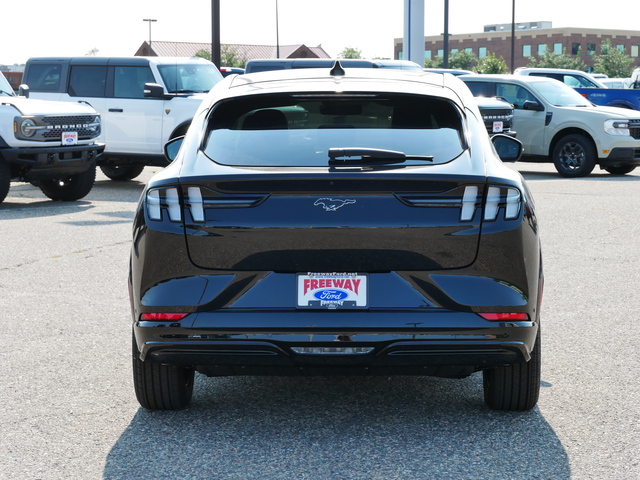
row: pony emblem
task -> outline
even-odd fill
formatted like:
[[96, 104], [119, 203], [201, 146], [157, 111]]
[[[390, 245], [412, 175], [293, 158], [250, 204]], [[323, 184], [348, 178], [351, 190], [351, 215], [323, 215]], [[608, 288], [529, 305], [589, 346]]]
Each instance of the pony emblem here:
[[320, 198], [314, 202], [314, 206], [321, 206], [326, 211], [335, 211], [345, 205], [357, 203], [355, 199], [342, 199], [324, 198]]

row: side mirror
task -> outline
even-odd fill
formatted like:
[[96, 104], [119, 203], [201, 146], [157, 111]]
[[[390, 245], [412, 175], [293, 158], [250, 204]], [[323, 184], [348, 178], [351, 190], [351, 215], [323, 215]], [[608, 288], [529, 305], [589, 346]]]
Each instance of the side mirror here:
[[157, 98], [164, 99], [165, 97], [164, 89], [161, 85], [153, 83], [145, 83], [143, 93], [145, 98]]
[[503, 162], [515, 162], [520, 159], [523, 151], [522, 143], [516, 139], [506, 135], [498, 134], [491, 137], [491, 140], [498, 155]]
[[164, 154], [168, 161], [171, 162], [176, 158], [178, 154], [185, 137], [181, 136], [173, 139], [166, 143], [164, 147]]
[[523, 110], [544, 111], [544, 107], [539, 103], [537, 101], [527, 100], [526, 100], [523, 105]]
[[24, 84], [21, 84], [19, 87], [19, 95], [24, 97], [29, 98], [30, 89], [29, 89], [28, 85]]

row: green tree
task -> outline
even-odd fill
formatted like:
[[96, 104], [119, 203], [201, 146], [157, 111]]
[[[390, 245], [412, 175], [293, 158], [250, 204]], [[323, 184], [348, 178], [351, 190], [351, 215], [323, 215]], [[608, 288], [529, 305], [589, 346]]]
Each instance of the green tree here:
[[343, 59], [360, 59], [362, 58], [361, 53], [361, 51], [355, 48], [350, 47], [346, 47], [338, 54], [338, 58]]
[[94, 48], [90, 50], [85, 56], [96, 56], [99, 51], [97, 48]]
[[449, 62], [449, 68], [453, 69], [472, 70], [478, 65], [478, 59], [476, 55], [472, 52], [464, 50], [457, 52], [450, 57]]
[[502, 74], [509, 73], [509, 68], [506, 62], [502, 56], [498, 58], [493, 52], [489, 52], [485, 58], [481, 59], [475, 69], [475, 71], [479, 73], [490, 74]]
[[576, 55], [567, 54], [566, 49], [563, 49], [562, 54], [558, 54], [550, 50], [548, 48], [542, 56], [531, 56], [527, 67], [546, 68], [559, 68], [586, 71], [587, 67], [580, 57], [580, 49]]
[[[221, 66], [232, 67], [245, 68], [248, 59], [245, 57], [239, 54], [237, 47], [226, 44], [222, 44], [220, 53], [221, 61], [220, 59]], [[207, 60], [211, 60], [211, 52], [206, 49], [201, 49], [194, 55], [197, 57], [203, 58]]]
[[610, 39], [606, 39], [601, 45], [601, 55], [596, 55], [593, 59], [595, 72], [607, 74], [610, 78], [625, 78], [630, 77], [634, 69], [633, 62], [633, 58], [623, 52], [612, 46]]
[[203, 58], [207, 60], [211, 61], [211, 53], [210, 51], [205, 49], [201, 49], [195, 53], [195, 57]]
[[425, 68], [443, 68], [443, 58], [436, 55], [435, 59], [429, 59], [425, 58], [424, 65]]

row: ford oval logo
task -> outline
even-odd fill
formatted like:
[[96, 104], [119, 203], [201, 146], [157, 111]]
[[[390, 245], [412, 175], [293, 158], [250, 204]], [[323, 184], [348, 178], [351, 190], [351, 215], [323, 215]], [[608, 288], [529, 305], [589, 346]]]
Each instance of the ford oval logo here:
[[337, 290], [321, 290], [314, 293], [313, 295], [316, 299], [320, 300], [329, 301], [340, 301], [346, 299], [349, 295], [348, 293], [343, 291]]

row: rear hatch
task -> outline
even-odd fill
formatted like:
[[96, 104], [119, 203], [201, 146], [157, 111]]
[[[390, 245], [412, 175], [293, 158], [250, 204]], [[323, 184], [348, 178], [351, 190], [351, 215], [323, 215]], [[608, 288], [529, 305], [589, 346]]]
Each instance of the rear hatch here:
[[312, 176], [300, 174], [277, 178], [225, 179], [183, 188], [191, 214], [187, 215], [186, 236], [189, 253], [194, 264], [204, 268], [252, 271], [276, 271], [281, 272], [328, 271], [375, 272], [401, 270], [430, 270], [459, 268], [472, 264], [476, 255], [480, 230], [479, 200], [483, 190], [483, 184], [455, 180], [411, 179], [386, 175], [322, 175]]
[[259, 95], [222, 101], [212, 110], [200, 157], [221, 166], [224, 174], [183, 177], [182, 191], [187, 209], [186, 235], [188, 250], [193, 263], [203, 268], [254, 271], [300, 272], [380, 272], [398, 270], [430, 270], [460, 268], [472, 263], [476, 257], [480, 230], [480, 207], [486, 178], [452, 174], [436, 175], [437, 171], [457, 172], [455, 168], [437, 168], [463, 158], [470, 163], [460, 109], [449, 99], [421, 95], [357, 92], [336, 94], [308, 93]]

